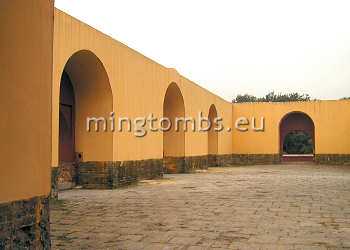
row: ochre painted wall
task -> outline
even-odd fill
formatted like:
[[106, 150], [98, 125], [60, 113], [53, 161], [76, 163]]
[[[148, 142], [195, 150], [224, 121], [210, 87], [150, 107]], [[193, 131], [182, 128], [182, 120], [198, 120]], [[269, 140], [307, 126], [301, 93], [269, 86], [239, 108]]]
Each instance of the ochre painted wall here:
[[[215, 104], [218, 112], [218, 116], [223, 117], [223, 124], [227, 127], [232, 125], [232, 108], [230, 103], [204, 89], [178, 74], [176, 70], [167, 68], [149, 59], [119, 42], [62, 12], [62, 11], [55, 9], [53, 81], [53, 98], [52, 125], [53, 129], [52, 144], [52, 166], [58, 166], [58, 129], [59, 121], [58, 117], [59, 85], [62, 72], [69, 58], [79, 50], [88, 50], [95, 54], [101, 61], [107, 73], [111, 87], [113, 98], [113, 105], [114, 117], [128, 117], [133, 122], [136, 117], [148, 117], [150, 113], [159, 120], [163, 115], [163, 102], [167, 88], [173, 82], [177, 84], [183, 96], [185, 107], [185, 116], [194, 118], [198, 121], [198, 112], [202, 111], [204, 116], [208, 116], [210, 105]], [[148, 132], [144, 138], [136, 138], [133, 123], [131, 133], [124, 128], [122, 132], [114, 131], [113, 136], [113, 159], [103, 159], [107, 160], [136, 160], [158, 158], [163, 158], [163, 132], [151, 132], [147, 121], [146, 127]], [[196, 123], [196, 132], [185, 132], [185, 156], [207, 155], [208, 151], [208, 141], [206, 132], [198, 132], [198, 126]], [[225, 131], [219, 133], [218, 144], [218, 154], [232, 154], [232, 144], [230, 132]], [[88, 149], [98, 152], [111, 150], [107, 144], [95, 144], [95, 150], [92, 146]], [[92, 156], [86, 155], [84, 161], [94, 161], [103, 158], [98, 155]], [[85, 113], [89, 113], [88, 108]], [[85, 136], [90, 136], [87, 132]]]
[[43, 0], [12, 0], [1, 2], [0, 27], [1, 32], [0, 47], [0, 61], [1, 83], [0, 98], [1, 102], [0, 111], [2, 116], [0, 126], [0, 136], [1, 140], [0, 151], [1, 164], [0, 169], [0, 203], [40, 196], [48, 195], [50, 191], [51, 139], [51, 108], [53, 21], [53, 1]]
[[[279, 123], [283, 116], [290, 112], [297, 111], [304, 112], [312, 118], [315, 124], [315, 146], [316, 154], [343, 154], [350, 153], [350, 143], [345, 136], [348, 132], [350, 115], [349, 101], [320, 101], [289, 103], [258, 103], [232, 104], [202, 88], [181, 75], [174, 69], [164, 67], [106, 35], [75, 19], [56, 8], [55, 13], [54, 42], [53, 82], [52, 94], [53, 98], [52, 123], [53, 130], [52, 143], [52, 166], [58, 165], [58, 104], [60, 79], [64, 68], [69, 58], [78, 51], [85, 50], [94, 54], [100, 61], [107, 75], [111, 90], [113, 110], [108, 110], [108, 105], [104, 105], [102, 113], [108, 121], [110, 111], [114, 111], [116, 130], [112, 135], [112, 143], [110, 133], [100, 134], [83, 133], [79, 140], [84, 146], [80, 147], [85, 155], [84, 161], [109, 160], [121, 161], [159, 158], [163, 158], [163, 133], [150, 131], [148, 121], [145, 127], [147, 131], [147, 135], [141, 138], [135, 137], [135, 126], [133, 122], [136, 117], [148, 117], [151, 113], [159, 119], [155, 122], [157, 128], [159, 120], [163, 115], [163, 104], [166, 91], [171, 83], [175, 83], [178, 87], [183, 98], [185, 113], [185, 118], [192, 117], [196, 120], [196, 132], [189, 131], [185, 133], [184, 151], [186, 156], [208, 155], [208, 132], [198, 132], [198, 112], [202, 111], [204, 117], [208, 116], [210, 106], [214, 103], [218, 117], [222, 117], [223, 131], [218, 133], [218, 154], [279, 154]], [[253, 132], [250, 123], [248, 132], [240, 132], [235, 129], [235, 121], [240, 117], [247, 117], [252, 124], [252, 117], [256, 118], [256, 126], [260, 127], [261, 117], [265, 117], [265, 132]], [[118, 117], [129, 117], [132, 123], [131, 132], [127, 132], [125, 122], [122, 133], [118, 131]], [[83, 118], [94, 111], [87, 105], [82, 105], [82, 130], [83, 128]], [[103, 98], [92, 98], [91, 102], [104, 102]], [[96, 96], [100, 96], [102, 88], [96, 86]], [[86, 72], [90, 79], [94, 77], [94, 73]], [[231, 132], [227, 131], [228, 126], [232, 128]], [[100, 139], [100, 143], [92, 143]], [[101, 84], [98, 80], [94, 84]]]
[[[340, 100], [338, 101], [319, 101], [303, 102], [281, 103], [253, 103], [233, 104], [233, 128], [237, 119], [241, 117], [245, 117], [249, 120], [250, 125], [241, 127], [247, 127], [249, 131], [243, 132], [233, 129], [232, 140], [232, 149], [234, 154], [275, 154], [279, 153], [279, 125], [282, 118], [288, 113], [297, 111], [306, 113], [313, 121], [315, 126], [315, 154], [350, 154], [350, 141], [348, 136], [350, 127], [350, 100]], [[260, 127], [260, 121], [261, 117], [265, 117], [265, 132], [257, 132], [253, 131], [251, 125], [252, 121], [252, 117], [256, 117], [256, 127]]]

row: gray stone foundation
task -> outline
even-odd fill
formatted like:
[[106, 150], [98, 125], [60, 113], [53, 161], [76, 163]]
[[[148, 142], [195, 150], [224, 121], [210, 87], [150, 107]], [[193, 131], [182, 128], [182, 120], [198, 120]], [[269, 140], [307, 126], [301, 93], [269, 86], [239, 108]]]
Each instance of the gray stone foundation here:
[[131, 161], [117, 162], [82, 162], [77, 165], [77, 184], [84, 188], [91, 189], [113, 189], [118, 187], [123, 186], [129, 185], [135, 183], [141, 179], [151, 179], [156, 178], [164, 176], [163, 175], [162, 159], [150, 159], [148, 160]]
[[0, 249], [50, 249], [51, 245], [50, 238], [50, 227], [49, 214], [50, 214], [49, 203], [50, 197], [36, 197], [30, 199], [15, 201], [3, 204], [0, 204]]
[[207, 158], [208, 164], [207, 162], [208, 166], [209, 167], [216, 167], [218, 166], [217, 161], [217, 155], [208, 155]]
[[59, 166], [57, 176], [57, 180], [58, 190], [61, 190], [70, 189], [76, 186], [77, 180], [77, 171], [76, 169], [78, 164], [76, 163], [61, 163]]
[[50, 195], [51, 199], [56, 200], [58, 199], [58, 191], [64, 190], [66, 189], [70, 189], [76, 186], [77, 184], [77, 175], [76, 164], [74, 163], [64, 163], [57, 166], [51, 167], [51, 191]]
[[184, 173], [185, 171], [185, 161], [184, 157], [165, 157], [163, 160], [163, 165], [164, 173]]
[[59, 190], [76, 187], [77, 185], [87, 189], [111, 189], [132, 184], [142, 179], [149, 179], [158, 178], [163, 176], [163, 159], [149, 159], [147, 160], [143, 160], [118, 162], [83, 162], [71, 164], [75, 168], [69, 167], [69, 168], [60, 166], [58, 167], [52, 167], [52, 174], [51, 179], [52, 187], [50, 195], [52, 199], [57, 199]]
[[121, 162], [121, 166], [131, 166], [136, 167], [138, 179], [150, 179], [159, 178], [163, 176], [163, 159], [148, 159], [144, 160], [139, 160], [135, 161]]
[[250, 165], [269, 164], [277, 164], [281, 162], [279, 154], [232, 154], [232, 164], [245, 165]]
[[112, 189], [118, 187], [118, 173], [119, 175], [118, 169], [119, 165], [118, 162], [81, 162], [77, 164], [76, 170], [77, 172], [77, 176], [76, 181], [77, 185], [81, 186], [86, 189]]
[[221, 155], [216, 155], [216, 165], [219, 167], [227, 166], [231, 166], [232, 164], [232, 154], [225, 154]]
[[314, 158], [314, 162], [318, 164], [326, 164], [343, 165], [350, 165], [350, 154], [315, 154]]
[[198, 169], [208, 169], [208, 156], [206, 155], [202, 155], [204, 156], [191, 156], [185, 157], [185, 161], [184, 170], [183, 172], [188, 173], [192, 172]]
[[57, 200], [58, 198], [58, 190], [59, 192], [58, 185], [58, 173], [59, 167], [52, 167], [51, 170], [51, 187], [50, 198], [53, 200]]

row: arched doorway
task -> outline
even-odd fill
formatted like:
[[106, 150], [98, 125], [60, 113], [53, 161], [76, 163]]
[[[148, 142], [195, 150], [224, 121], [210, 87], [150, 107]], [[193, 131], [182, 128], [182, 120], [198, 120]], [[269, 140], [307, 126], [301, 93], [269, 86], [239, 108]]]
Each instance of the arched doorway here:
[[313, 161], [313, 158], [315, 151], [314, 123], [310, 117], [306, 114], [302, 112], [293, 112], [286, 115], [281, 119], [280, 126], [280, 139], [279, 144], [280, 150], [281, 160], [285, 162], [296, 161]]
[[[179, 122], [179, 126], [178, 131], [175, 131], [175, 117], [180, 118], [185, 118], [185, 113], [184, 100], [180, 90], [176, 83], [171, 83], [168, 88], [165, 95], [163, 106], [163, 118], [169, 118], [171, 122], [171, 128], [167, 131], [163, 131], [163, 155], [164, 171], [168, 173], [178, 173], [184, 171], [185, 141], [185, 133], [183, 130], [183, 122]], [[162, 125], [164, 129], [169, 125], [166, 121]]]
[[59, 113], [59, 159], [60, 163], [71, 163], [75, 161], [75, 118], [74, 114], [75, 110], [74, 105], [74, 90], [69, 77], [67, 73], [64, 71], [61, 78], [60, 92]]
[[216, 156], [218, 152], [218, 132], [214, 130], [217, 126], [218, 125], [214, 124], [214, 119], [217, 118], [217, 112], [216, 108], [214, 104], [213, 103], [210, 107], [208, 117], [211, 122], [212, 125], [209, 131], [208, 132], [208, 167], [214, 167], [217, 165]]
[[[108, 76], [103, 64], [95, 54], [87, 50], [82, 50], [73, 54], [68, 60], [62, 73], [60, 85], [59, 122], [59, 163], [60, 167], [58, 175], [58, 188], [61, 189], [69, 188], [75, 185], [76, 179], [76, 162], [109, 161], [113, 161], [113, 141], [112, 132], [108, 122], [110, 116], [110, 112], [113, 111], [113, 98]], [[103, 130], [104, 126], [103, 121], [99, 121], [99, 131], [95, 131], [95, 121], [90, 121], [90, 131], [87, 130], [87, 123], [88, 117], [105, 118], [107, 126], [107, 131]]]

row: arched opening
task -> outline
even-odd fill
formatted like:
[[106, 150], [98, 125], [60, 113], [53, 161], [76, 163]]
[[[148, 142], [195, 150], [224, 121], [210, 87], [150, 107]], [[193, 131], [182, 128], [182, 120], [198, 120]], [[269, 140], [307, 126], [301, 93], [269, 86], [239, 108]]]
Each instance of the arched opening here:
[[[81, 50], [72, 55], [67, 62], [62, 73], [60, 85], [59, 124], [59, 163], [61, 167], [58, 179], [60, 189], [69, 187], [74, 185], [75, 162], [101, 161], [113, 161], [113, 144], [112, 133], [108, 123], [110, 113], [113, 109], [113, 98], [108, 76], [106, 71], [102, 63], [95, 54], [90, 51], [85, 50]], [[95, 121], [90, 121], [90, 131], [87, 131], [87, 117], [105, 118], [107, 125], [107, 131], [102, 130], [104, 129], [103, 121], [99, 121], [99, 131], [95, 132]]]
[[313, 158], [315, 151], [314, 124], [312, 120], [307, 114], [300, 112], [293, 112], [288, 114], [283, 117], [280, 123], [280, 150], [281, 160], [285, 162], [296, 161], [313, 161]]
[[75, 161], [75, 122], [75, 118], [74, 114], [75, 110], [74, 103], [74, 90], [69, 77], [67, 73], [64, 71], [61, 78], [60, 92], [59, 111], [59, 159], [60, 163], [70, 163]]
[[216, 156], [218, 152], [218, 132], [214, 129], [218, 127], [216, 126], [218, 125], [214, 124], [214, 119], [217, 118], [217, 111], [215, 107], [215, 105], [211, 105], [209, 111], [208, 117], [211, 122], [212, 125], [209, 131], [208, 132], [208, 167], [213, 167], [217, 166]]
[[[168, 173], [178, 173], [184, 171], [185, 141], [185, 133], [183, 129], [183, 122], [179, 122], [178, 131], [175, 131], [175, 117], [180, 118], [185, 118], [185, 110], [183, 97], [179, 88], [175, 83], [171, 83], [168, 88], [165, 95], [163, 106], [163, 118], [169, 118], [171, 122], [171, 127], [168, 131], [163, 131], [163, 153], [164, 171]], [[169, 124], [166, 120], [162, 125], [163, 128], [167, 128]]]

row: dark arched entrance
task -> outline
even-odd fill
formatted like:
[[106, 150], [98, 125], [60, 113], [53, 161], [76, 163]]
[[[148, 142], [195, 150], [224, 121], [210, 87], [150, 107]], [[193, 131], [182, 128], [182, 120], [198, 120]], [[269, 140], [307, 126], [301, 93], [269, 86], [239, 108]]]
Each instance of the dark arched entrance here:
[[215, 107], [215, 105], [211, 105], [209, 110], [209, 114], [208, 117], [211, 122], [212, 125], [209, 131], [208, 132], [208, 167], [214, 167], [217, 165], [216, 162], [216, 158], [218, 151], [218, 132], [214, 130], [217, 126], [218, 125], [214, 124], [214, 119], [217, 118], [217, 111]]
[[82, 50], [73, 54], [68, 60], [63, 70], [60, 83], [59, 110], [59, 152], [58, 189], [63, 189], [70, 188], [76, 184], [78, 175], [76, 170], [81, 169], [80, 164], [78, 168], [76, 163], [93, 162], [99, 161], [104, 162], [113, 160], [113, 134], [107, 122], [107, 131], [104, 131], [104, 126], [103, 121], [98, 124], [99, 130], [95, 132], [95, 121], [89, 122], [91, 128], [89, 131], [87, 124], [88, 118], [105, 118], [108, 122], [108, 118], [113, 110], [113, 98], [108, 76], [105, 67], [98, 57], [93, 52], [86, 50]]
[[71, 163], [75, 161], [75, 125], [74, 119], [75, 121], [74, 112], [75, 114], [74, 101], [74, 90], [70, 79], [67, 73], [64, 71], [61, 78], [60, 92], [59, 115], [59, 159], [60, 163]]
[[[288, 114], [283, 117], [280, 123], [279, 131], [280, 137], [279, 146], [280, 150], [281, 160], [286, 162], [289, 161], [313, 161], [313, 157], [315, 152], [315, 148], [314, 123], [310, 117], [306, 114], [302, 112], [293, 112]], [[284, 151], [286, 148], [285, 142], [287, 135], [290, 139], [291, 136], [303, 136], [300, 132], [305, 133], [309, 139], [313, 140], [311, 143], [312, 149], [304, 150], [296, 150], [294, 154], [289, 153]], [[306, 148], [310, 145], [305, 145]], [[305, 141], [306, 144], [310, 142]]]
[[62, 74], [60, 86], [60, 104], [59, 151], [59, 162], [72, 162], [76, 160], [85, 162], [90, 161], [113, 161], [113, 134], [107, 122], [107, 131], [103, 131], [103, 123], [99, 122], [99, 130], [95, 132], [95, 124], [93, 121], [89, 123], [91, 128], [89, 132], [87, 129], [87, 118], [105, 118], [107, 121], [111, 111], [113, 111], [113, 98], [108, 76], [105, 68], [101, 61], [93, 52], [86, 50], [82, 50], [75, 53], [70, 57], [65, 66]]

